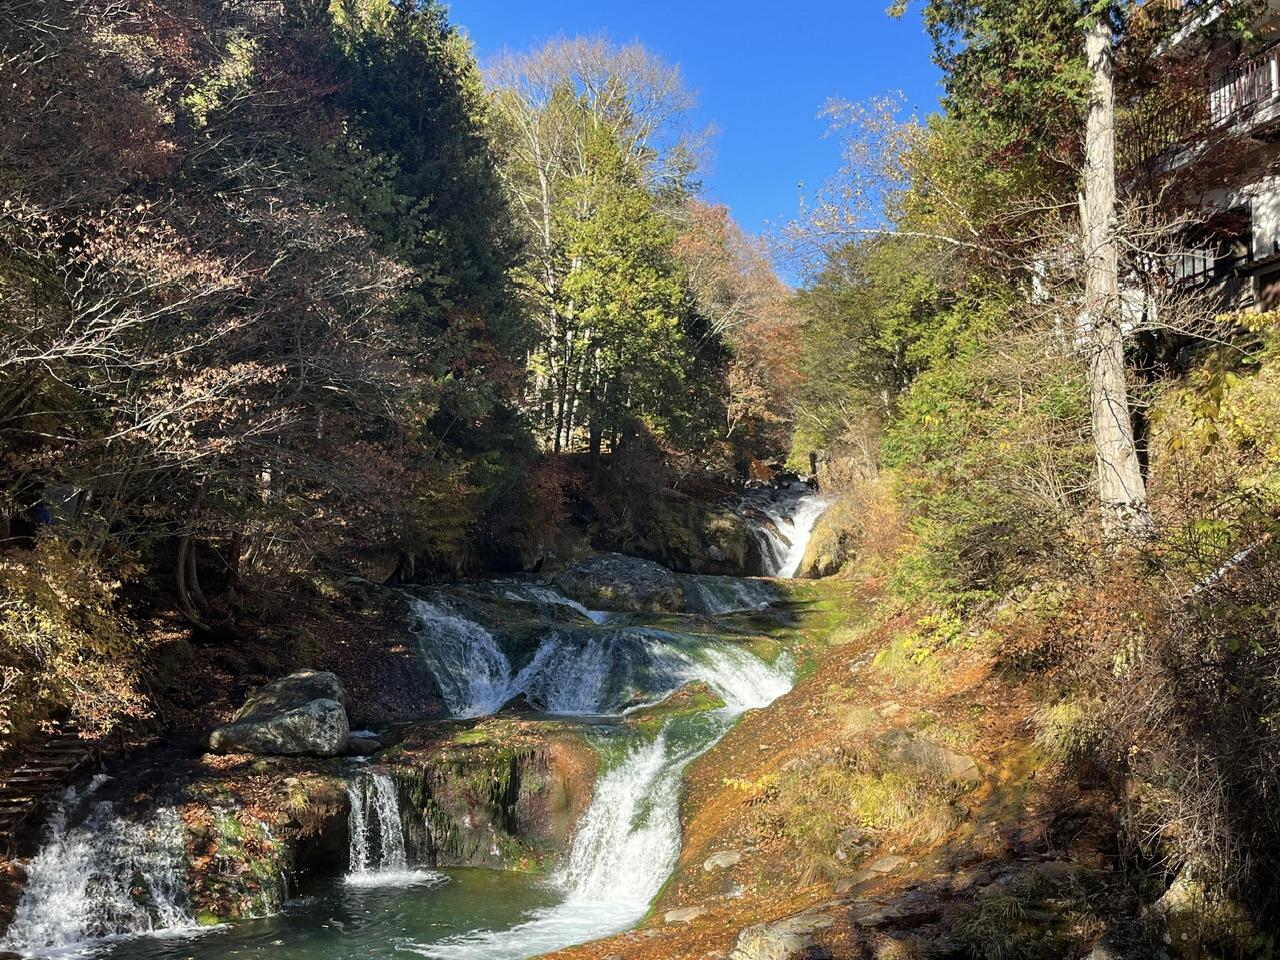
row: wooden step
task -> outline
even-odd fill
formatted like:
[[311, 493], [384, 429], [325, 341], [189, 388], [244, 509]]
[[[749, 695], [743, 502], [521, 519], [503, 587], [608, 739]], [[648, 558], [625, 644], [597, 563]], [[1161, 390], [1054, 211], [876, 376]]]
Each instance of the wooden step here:
[[79, 764], [82, 760], [87, 759], [87, 755], [66, 755], [50, 757], [38, 757], [30, 759], [24, 765], [24, 769], [44, 769]]

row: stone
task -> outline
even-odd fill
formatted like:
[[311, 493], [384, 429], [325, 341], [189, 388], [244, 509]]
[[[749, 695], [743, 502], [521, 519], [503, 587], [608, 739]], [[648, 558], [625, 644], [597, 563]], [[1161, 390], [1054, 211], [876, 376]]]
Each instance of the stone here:
[[209, 737], [210, 750], [226, 753], [237, 752], [294, 756], [299, 755], [334, 756], [345, 754], [348, 748], [350, 729], [346, 711], [347, 696], [336, 676], [329, 672], [300, 671], [254, 690], [229, 723], [214, 730]]
[[869, 927], [877, 927], [886, 925], [903, 917], [905, 912], [894, 906], [871, 902], [855, 904], [851, 912], [851, 920], [860, 926]]
[[888, 854], [865, 866], [865, 868], [869, 873], [884, 875], [894, 871], [906, 862], [906, 858], [895, 854]]
[[982, 781], [982, 775], [977, 763], [973, 758], [907, 730], [899, 729], [886, 732], [874, 742], [888, 760], [924, 774], [975, 786]]
[[737, 865], [742, 859], [742, 852], [735, 850], [716, 852], [708, 857], [703, 864], [703, 870], [707, 872], [727, 869]]
[[348, 743], [348, 753], [353, 756], [370, 756], [378, 752], [384, 747], [378, 739], [359, 736], [350, 736]]
[[728, 555], [723, 548], [716, 544], [711, 544], [707, 549], [707, 555], [710, 560], [717, 563], [723, 563], [728, 559]]
[[1087, 956], [1086, 960], [1123, 960], [1123, 954], [1116, 948], [1104, 937], [1104, 938], [1095, 945]]
[[1059, 886], [1072, 880], [1080, 873], [1080, 869], [1077, 865], [1063, 861], [1045, 861], [1035, 865], [1033, 871], [1038, 877], [1055, 886]]
[[833, 925], [832, 917], [810, 912], [796, 915], [776, 922], [757, 924], [740, 931], [728, 960], [798, 960], [806, 955], [814, 945], [815, 934]]
[[555, 579], [554, 584], [565, 593], [590, 609], [642, 613], [683, 612], [686, 608], [685, 594], [679, 578], [671, 571], [657, 563], [616, 553], [596, 555], [580, 561], [560, 573]]
[[1183, 867], [1167, 890], [1150, 908], [1150, 914], [1164, 921], [1168, 943], [1176, 946], [1178, 954], [1192, 960], [1205, 960], [1212, 955], [1204, 948], [1208, 943], [1229, 944], [1236, 948], [1230, 954], [1246, 954], [1244, 947], [1257, 932], [1247, 909], [1224, 893], [1221, 888], [1200, 878], [1191, 867]]
[[336, 756], [346, 753], [349, 739], [349, 726], [345, 710], [337, 700], [317, 699], [292, 708], [282, 709], [266, 715], [240, 719], [213, 731], [208, 742], [212, 751], [226, 753], [255, 753], [293, 756], [297, 755]]
[[334, 673], [327, 671], [301, 670], [288, 675], [253, 691], [252, 698], [258, 702], [265, 702], [270, 698], [278, 698], [283, 702], [300, 702], [317, 699], [330, 699], [338, 701], [345, 709], [349, 706], [349, 698], [340, 680]]
[[674, 909], [667, 911], [664, 915], [664, 922], [669, 923], [687, 923], [706, 915], [708, 912], [706, 906], [694, 906]]

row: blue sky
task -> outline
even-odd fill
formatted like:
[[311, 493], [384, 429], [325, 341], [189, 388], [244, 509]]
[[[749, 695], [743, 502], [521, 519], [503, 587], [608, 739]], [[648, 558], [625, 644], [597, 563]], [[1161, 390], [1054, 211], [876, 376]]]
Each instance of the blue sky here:
[[712, 0], [450, 0], [451, 20], [471, 36], [481, 60], [504, 49], [524, 50], [557, 35], [606, 33], [618, 42], [638, 40], [667, 60], [681, 65], [688, 85], [699, 93], [700, 120], [719, 129], [710, 168], [704, 175], [707, 199], [727, 204], [742, 227], [760, 233], [768, 222], [786, 221], [797, 209], [801, 182], [815, 186], [836, 169], [839, 155], [834, 141], [823, 139], [824, 123], [816, 117], [826, 99], [835, 96], [856, 100], [901, 89], [911, 105], [926, 113], [937, 107], [939, 74], [930, 59], [930, 44], [917, 17], [896, 21], [883, 13], [890, 0], [794, 0], [790, 3]]

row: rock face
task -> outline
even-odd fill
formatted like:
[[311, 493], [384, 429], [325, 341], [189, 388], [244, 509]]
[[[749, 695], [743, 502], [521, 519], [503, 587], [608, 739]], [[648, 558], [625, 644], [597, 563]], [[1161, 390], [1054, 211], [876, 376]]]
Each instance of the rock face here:
[[489, 717], [475, 726], [423, 723], [412, 729], [390, 759], [387, 767], [399, 785], [402, 808], [415, 811], [406, 820], [406, 841], [414, 860], [434, 866], [475, 866], [495, 869], [536, 870], [554, 861], [569, 848], [572, 835], [593, 794], [599, 758], [578, 727]]
[[589, 608], [625, 612], [681, 612], [685, 606], [685, 596], [680, 580], [668, 569], [654, 562], [612, 553], [608, 553], [582, 560], [563, 571], [556, 577], [555, 584], [568, 595]]
[[336, 676], [328, 672], [301, 671], [256, 689], [228, 724], [214, 730], [209, 737], [209, 748], [216, 752], [241, 752], [278, 755], [309, 755], [325, 757], [341, 755], [347, 751], [350, 729], [345, 707], [347, 696]]

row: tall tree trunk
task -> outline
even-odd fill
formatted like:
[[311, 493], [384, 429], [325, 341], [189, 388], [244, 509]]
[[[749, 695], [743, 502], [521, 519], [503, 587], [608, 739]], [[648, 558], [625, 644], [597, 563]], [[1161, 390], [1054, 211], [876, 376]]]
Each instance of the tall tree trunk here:
[[1118, 281], [1118, 253], [1115, 235], [1116, 189], [1114, 125], [1113, 46], [1111, 29], [1105, 17], [1086, 28], [1085, 47], [1091, 82], [1086, 134], [1086, 153], [1081, 211], [1085, 269], [1085, 302], [1081, 333], [1086, 354], [1093, 437], [1098, 467], [1099, 495], [1104, 535], [1115, 542], [1147, 539], [1154, 530], [1134, 435], [1128, 393]]

